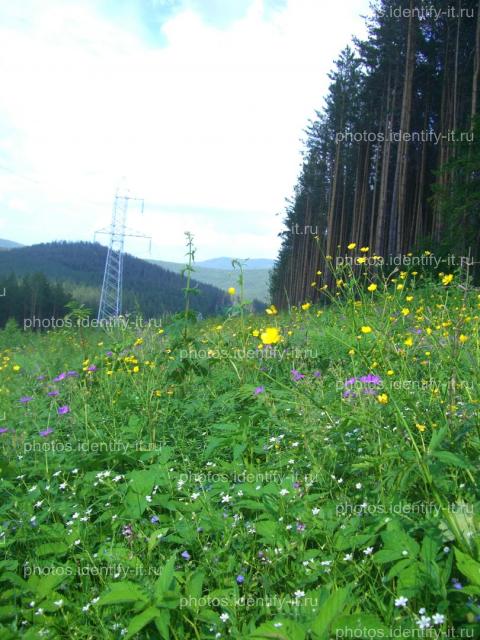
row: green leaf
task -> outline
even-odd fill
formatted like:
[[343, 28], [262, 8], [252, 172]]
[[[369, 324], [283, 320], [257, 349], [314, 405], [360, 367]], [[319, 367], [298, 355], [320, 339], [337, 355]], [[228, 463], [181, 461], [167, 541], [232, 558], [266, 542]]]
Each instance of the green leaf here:
[[399, 560], [403, 558], [403, 552], [399, 549], [383, 549], [374, 554], [373, 558], [374, 562], [378, 564], [382, 564], [392, 562]]
[[38, 557], [44, 557], [50, 555], [56, 555], [56, 556], [65, 554], [69, 549], [68, 545], [62, 542], [57, 542], [53, 543], [49, 543], [41, 544], [35, 548], [35, 552]]
[[472, 584], [476, 586], [480, 586], [480, 564], [470, 556], [455, 548], [454, 551], [458, 569]]
[[123, 582], [114, 583], [110, 586], [109, 591], [100, 597], [98, 604], [100, 606], [132, 602], [148, 602], [148, 598], [138, 585], [130, 581], [121, 581]]
[[174, 579], [174, 572], [175, 568], [176, 554], [172, 555], [163, 568], [162, 571], [155, 584], [155, 594], [157, 601], [162, 599], [163, 596], [166, 591], [171, 591], [173, 587]]
[[161, 614], [153, 620], [162, 640], [169, 640], [170, 636], [169, 630], [170, 618], [170, 612], [166, 609], [161, 610]]
[[447, 465], [465, 469], [469, 469], [471, 465], [462, 457], [449, 451], [433, 451], [430, 456], [437, 458], [441, 462]]
[[350, 592], [350, 588], [342, 588], [331, 594], [322, 606], [311, 627], [314, 637], [320, 640], [328, 638], [329, 629], [333, 623], [343, 611], [346, 605]]
[[125, 640], [127, 640], [136, 634], [147, 625], [161, 614], [161, 611], [155, 607], [149, 607], [139, 614], [133, 617], [129, 623]]
[[205, 576], [205, 572], [199, 570], [193, 573], [188, 582], [186, 588], [186, 593], [190, 598], [199, 599], [202, 594], [203, 584]]
[[60, 571], [58, 574], [54, 572], [40, 577], [39, 581], [36, 586], [35, 591], [37, 598], [42, 599], [46, 596], [65, 580], [67, 574], [61, 571], [62, 567], [59, 567]]
[[292, 620], [286, 619], [275, 619], [275, 620], [264, 623], [257, 628], [249, 637], [253, 639], [290, 640], [304, 640], [306, 633], [305, 629], [298, 623]]

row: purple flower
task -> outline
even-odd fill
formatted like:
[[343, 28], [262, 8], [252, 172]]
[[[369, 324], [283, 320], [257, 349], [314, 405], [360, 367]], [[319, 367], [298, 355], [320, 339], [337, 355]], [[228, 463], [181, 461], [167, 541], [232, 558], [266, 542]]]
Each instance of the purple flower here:
[[55, 397], [55, 396], [59, 395], [59, 391], [58, 390], [54, 390], [47, 393], [47, 395], [51, 397]]
[[245, 577], [241, 574], [237, 576], [236, 579], [237, 584], [241, 584], [245, 581]]
[[[66, 374], [67, 377], [73, 377], [78, 376], [78, 372], [77, 371], [71, 370], [72, 371], [68, 371]], [[63, 375], [65, 374], [60, 374]]]
[[26, 404], [27, 403], [33, 400], [33, 397], [24, 396], [20, 398], [19, 402]]
[[368, 384], [380, 385], [382, 382], [381, 378], [372, 374], [368, 374], [367, 376], [363, 376], [359, 378], [359, 381], [363, 383]]
[[357, 380], [355, 377], [354, 377], [345, 381], [344, 386], [350, 386], [355, 384]]
[[0, 428], [0, 434], [3, 434], [8, 432], [8, 428]]
[[106, 354], [107, 357], [109, 357], [113, 356], [113, 352], [111, 351], [107, 351]]
[[52, 433], [53, 433], [53, 428], [52, 430], [49, 426], [46, 430], [43, 430], [39, 432], [39, 435], [42, 437], [46, 437]]
[[459, 590], [463, 589], [463, 585], [458, 581], [459, 580], [455, 578], [451, 580], [453, 581], [452, 582], [453, 588]]
[[191, 557], [188, 551], [186, 550], [182, 552], [181, 556], [187, 561], [191, 559]]
[[254, 395], [258, 395], [264, 392], [265, 390], [266, 389], [262, 386], [258, 386], [260, 387], [256, 387], [254, 391]]
[[155, 515], [154, 515], [150, 518], [150, 522], [153, 524], [155, 524], [159, 522], [159, 517]]
[[97, 369], [96, 365], [93, 364], [89, 366], [87, 370], [90, 371], [96, 371]]
[[70, 407], [67, 405], [66, 405], [58, 408], [57, 412], [59, 415], [63, 415], [69, 413], [70, 411]]
[[36, 380], [39, 381], [43, 381], [45, 378], [45, 376], [43, 375], [41, 375], [37, 377]]
[[293, 368], [291, 371], [291, 373], [293, 381], [297, 382], [304, 378], [306, 376]]
[[316, 378], [320, 378], [322, 376], [321, 372], [317, 370], [317, 372], [316, 370], [313, 374], [313, 376]]
[[63, 372], [53, 379], [53, 382], [59, 382], [65, 379], [67, 374]]
[[299, 532], [303, 532], [305, 529], [305, 524], [301, 522], [298, 522], [296, 526], [296, 530]]
[[130, 539], [133, 537], [133, 532], [132, 528], [130, 524], [126, 525], [124, 525], [122, 529], [122, 533], [125, 538]]

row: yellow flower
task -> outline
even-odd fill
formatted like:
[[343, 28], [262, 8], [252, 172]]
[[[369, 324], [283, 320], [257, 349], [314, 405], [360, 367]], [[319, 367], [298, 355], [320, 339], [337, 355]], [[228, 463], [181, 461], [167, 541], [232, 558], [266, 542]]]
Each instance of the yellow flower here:
[[423, 433], [426, 429], [426, 426], [423, 424], [416, 423], [416, 425], [415, 425], [418, 430]]
[[428, 256], [431, 255], [431, 252], [427, 250], [425, 250], [424, 253], [424, 255]]
[[388, 369], [390, 370], [387, 370], [386, 374], [389, 376], [390, 376], [394, 375], [394, 371], [392, 369]]
[[311, 285], [313, 287], [314, 287], [318, 284], [316, 282], [312, 282]]
[[273, 304], [269, 306], [271, 307], [266, 308], [266, 313], [269, 315], [276, 315], [278, 312], [277, 308]]
[[343, 285], [343, 281], [342, 279], [338, 279], [337, 281], [336, 279], [336, 284], [339, 288], [340, 287]]
[[132, 371], [134, 372], [132, 373], [138, 373], [140, 369], [139, 370], [139, 366], [135, 366]]
[[417, 271], [413, 271], [412, 274], [414, 276], [418, 275], [418, 272]]
[[358, 257], [356, 261], [357, 263], [358, 264], [362, 264], [366, 263], [366, 260], [368, 260], [364, 257], [359, 257], [359, 259]]
[[254, 337], [258, 337], [260, 334], [259, 330], [254, 330], [253, 329], [252, 334]]
[[156, 390], [155, 389], [154, 394], [156, 397], [160, 397], [162, 394], [161, 390]]
[[236, 291], [237, 290], [233, 287], [229, 287], [228, 289], [228, 293], [233, 296], [234, 294], [235, 296]]
[[459, 337], [459, 342], [463, 344], [468, 341], [469, 337], [463, 334], [462, 333]]
[[369, 251], [369, 247], [361, 247], [360, 250], [363, 253], [367, 253]]
[[275, 327], [267, 327], [265, 331], [260, 336], [263, 344], [276, 344], [281, 340], [281, 336], [279, 330]]
[[404, 289], [404, 285], [402, 284], [398, 284], [396, 287], [396, 289], [400, 291]]
[[372, 332], [372, 328], [370, 326], [366, 325], [365, 325], [361, 327], [361, 332], [365, 334], [368, 334]]
[[452, 274], [446, 274], [442, 279], [442, 284], [446, 286], [447, 285], [452, 282], [452, 281], [454, 277]]
[[320, 275], [323, 273], [321, 271], [317, 271], [316, 274], [316, 275]]
[[368, 286], [368, 291], [372, 292], [376, 291], [378, 287], [377, 284], [376, 284], [373, 283]]
[[160, 335], [164, 333], [164, 329], [159, 329], [158, 332], [159, 336]]
[[355, 350], [353, 348], [348, 351], [348, 355], [353, 356], [355, 354]]
[[301, 306], [302, 310], [306, 311], [307, 310], [311, 307], [311, 303], [307, 303], [309, 302], [302, 304]]
[[137, 338], [134, 344], [134, 346], [139, 346], [143, 344], [143, 340], [142, 338], [138, 338], [138, 340]]
[[110, 376], [113, 375], [113, 371], [111, 370], [107, 370], [106, 375]]
[[413, 296], [409, 295], [410, 296], [406, 296], [406, 300], [407, 302], [411, 302], [413, 300]]
[[21, 368], [20, 365], [13, 365], [13, 371], [17, 372], [20, 371]]
[[354, 249], [356, 247], [356, 243], [352, 243], [354, 242], [351, 243], [346, 247], [350, 250]]
[[404, 342], [405, 345], [409, 347], [411, 347], [413, 344], [413, 339], [410, 335]]
[[387, 404], [389, 399], [387, 394], [383, 393], [377, 396], [377, 401], [381, 404]]
[[401, 312], [403, 316], [406, 316], [410, 314], [410, 310], [407, 308], [403, 308]]

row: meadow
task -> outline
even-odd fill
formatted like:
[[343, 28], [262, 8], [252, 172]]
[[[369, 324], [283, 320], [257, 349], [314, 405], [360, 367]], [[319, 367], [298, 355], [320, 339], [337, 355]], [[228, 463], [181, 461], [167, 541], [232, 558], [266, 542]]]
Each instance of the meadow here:
[[0, 639], [66, 638], [85, 639], [135, 638], [171, 640], [225, 638], [293, 640], [392, 637], [480, 637], [479, 403], [480, 295], [461, 271], [396, 270], [388, 275], [347, 265], [337, 271], [334, 286], [326, 287], [319, 273], [311, 286], [324, 292], [328, 305], [302, 304], [280, 313], [271, 305], [263, 315], [250, 315], [241, 295], [233, 292], [230, 314], [197, 322], [188, 310], [165, 323], [136, 320], [103, 329], [76, 326], [28, 333], [10, 324], [0, 334], [0, 437], [1, 449], [0, 518]]

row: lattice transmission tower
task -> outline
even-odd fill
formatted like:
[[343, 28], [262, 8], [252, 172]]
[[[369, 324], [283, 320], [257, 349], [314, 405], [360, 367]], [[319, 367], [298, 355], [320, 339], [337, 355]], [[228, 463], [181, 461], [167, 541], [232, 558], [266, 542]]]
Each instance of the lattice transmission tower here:
[[110, 238], [104, 274], [97, 320], [101, 321], [116, 318], [122, 314], [123, 269], [125, 237], [137, 237], [149, 239], [151, 248], [151, 237], [131, 230], [127, 229], [126, 224], [128, 206], [132, 200], [140, 203], [142, 214], [144, 207], [144, 199], [130, 196], [128, 189], [121, 192], [118, 188], [115, 194], [110, 228], [102, 229], [95, 232], [94, 240], [97, 234], [109, 234]]

